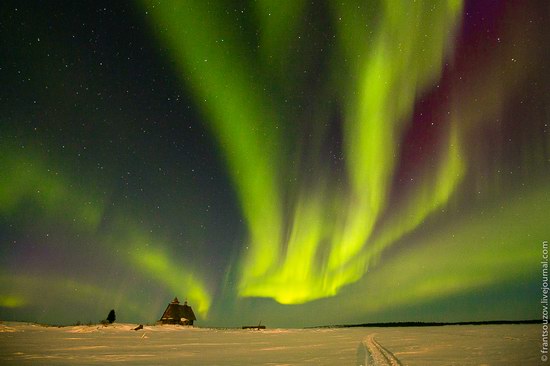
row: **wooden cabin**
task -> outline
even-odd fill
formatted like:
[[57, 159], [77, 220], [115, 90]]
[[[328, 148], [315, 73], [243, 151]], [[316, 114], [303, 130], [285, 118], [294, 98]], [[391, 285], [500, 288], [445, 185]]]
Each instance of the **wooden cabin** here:
[[176, 296], [173, 301], [169, 303], [160, 320], [158, 321], [162, 324], [171, 324], [188, 325], [192, 325], [196, 319], [195, 315], [191, 307], [187, 304], [186, 300], [183, 305], [180, 305], [179, 301]]

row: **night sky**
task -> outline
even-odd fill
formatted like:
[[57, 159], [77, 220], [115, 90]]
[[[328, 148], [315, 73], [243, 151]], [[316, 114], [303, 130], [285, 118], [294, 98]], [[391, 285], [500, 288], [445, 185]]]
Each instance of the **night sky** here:
[[546, 1], [269, 1], [187, 1], [126, 2], [78, 1], [36, 2], [2, 1], [0, 11], [0, 319], [67, 324], [101, 320], [114, 308], [118, 321], [144, 323], [156, 322], [174, 296], [189, 302], [198, 317], [197, 325], [228, 326], [263, 323], [274, 327], [390, 321], [456, 321], [540, 318], [541, 243], [550, 239], [550, 3]]

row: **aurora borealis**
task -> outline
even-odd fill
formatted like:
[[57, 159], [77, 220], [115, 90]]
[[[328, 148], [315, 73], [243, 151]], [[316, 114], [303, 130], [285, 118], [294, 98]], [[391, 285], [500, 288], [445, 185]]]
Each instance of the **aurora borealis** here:
[[199, 325], [236, 326], [261, 321], [274, 327], [388, 321], [450, 321], [539, 318], [540, 246], [550, 235], [548, 220], [550, 209], [550, 110], [549, 35], [544, 28], [550, 14], [548, 2], [440, 1], [189, 1], [128, 2], [3, 3], [0, 106], [0, 319], [66, 323], [101, 319], [113, 307], [120, 321], [154, 322], [172, 297], [187, 298], [197, 314]]

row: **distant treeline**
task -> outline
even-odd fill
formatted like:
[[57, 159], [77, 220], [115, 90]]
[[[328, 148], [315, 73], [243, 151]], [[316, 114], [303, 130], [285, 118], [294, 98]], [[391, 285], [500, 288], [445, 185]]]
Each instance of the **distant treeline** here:
[[454, 322], [396, 322], [374, 323], [352, 324], [336, 325], [312, 327], [310, 328], [339, 328], [362, 327], [415, 327], [436, 326], [459, 325], [492, 325], [515, 324], [539, 324], [543, 321], [539, 319], [535, 319], [533, 320], [505, 320], [483, 321]]

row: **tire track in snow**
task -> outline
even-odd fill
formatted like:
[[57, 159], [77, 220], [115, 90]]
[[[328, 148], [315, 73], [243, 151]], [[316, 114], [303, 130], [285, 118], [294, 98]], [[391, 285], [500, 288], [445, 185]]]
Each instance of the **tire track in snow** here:
[[365, 365], [384, 366], [401, 366], [400, 361], [388, 350], [378, 343], [373, 335], [370, 335], [362, 342], [366, 350]]

